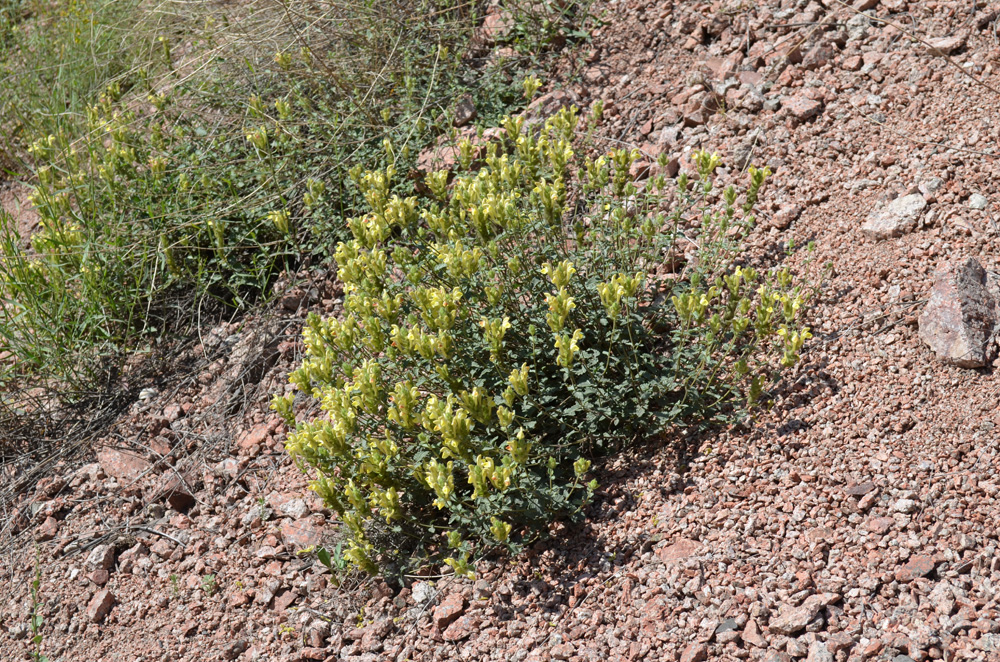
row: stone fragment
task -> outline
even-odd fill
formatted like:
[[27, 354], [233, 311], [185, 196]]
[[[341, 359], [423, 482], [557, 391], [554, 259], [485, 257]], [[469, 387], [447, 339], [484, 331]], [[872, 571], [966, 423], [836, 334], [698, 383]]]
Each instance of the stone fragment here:
[[108, 570], [102, 569], [93, 570], [87, 578], [97, 586], [102, 586], [106, 584], [110, 576]]
[[792, 222], [798, 218], [802, 211], [802, 207], [798, 205], [789, 205], [781, 208], [771, 219], [771, 225], [776, 228], [781, 229], [786, 229], [790, 226]]
[[892, 518], [886, 517], [879, 517], [871, 520], [868, 524], [868, 530], [878, 535], [883, 535], [889, 531], [894, 526], [895, 522]]
[[42, 525], [37, 530], [34, 535], [34, 540], [37, 542], [45, 542], [54, 539], [58, 532], [58, 520], [51, 516], [46, 518]]
[[868, 236], [877, 240], [881, 240], [901, 236], [916, 229], [918, 219], [928, 204], [923, 196], [918, 194], [910, 194], [896, 199], [885, 206], [877, 208], [870, 214], [862, 227], [862, 231]]
[[413, 584], [411, 588], [411, 596], [416, 604], [421, 605], [432, 599], [434, 596], [436, 591], [433, 585], [428, 582], [420, 581]]
[[658, 555], [663, 562], [666, 563], [682, 561], [693, 556], [699, 555], [702, 551], [704, 546], [699, 542], [693, 540], [681, 538], [674, 543], [658, 550]]
[[432, 616], [435, 627], [439, 630], [444, 630], [463, 613], [466, 607], [466, 601], [463, 595], [459, 593], [452, 593], [445, 598], [434, 610]]
[[957, 35], [927, 40], [927, 53], [933, 55], [949, 55], [959, 50], [965, 46], [966, 40], [964, 36]]
[[810, 644], [807, 658], [807, 662], [835, 662], [835, 656], [829, 649], [826, 643], [817, 641], [815, 641]]
[[851, 483], [845, 487], [844, 491], [847, 495], [860, 497], [865, 495], [874, 490], [876, 486], [870, 480], [862, 483]]
[[813, 118], [820, 114], [822, 110], [822, 104], [818, 101], [802, 96], [797, 96], [786, 99], [782, 104], [792, 117], [799, 121], [805, 121]]
[[[467, 614], [461, 616], [447, 626], [443, 633], [443, 639], [448, 642], [454, 642], [462, 640], [468, 637], [479, 628], [481, 621], [477, 615], [473, 614]], [[557, 646], [552, 649], [552, 656], [556, 659], [561, 659], [565, 660], [572, 656], [574, 652], [572, 644], [566, 643], [561, 648]], [[557, 654], [561, 650], [565, 655], [565, 657], [558, 657]]]
[[878, 500], [878, 492], [870, 492], [859, 499], [858, 504], [859, 510], [863, 512], [871, 508]]
[[90, 553], [87, 558], [87, 564], [94, 569], [110, 570], [113, 566], [115, 561], [115, 550], [113, 545], [97, 545]]
[[818, 69], [831, 61], [835, 54], [834, 49], [828, 45], [824, 44], [818, 44], [804, 54], [801, 64], [802, 68], [809, 71]]
[[692, 643], [685, 648], [680, 658], [680, 662], [705, 662], [708, 658], [708, 650], [707, 646], [701, 643]]
[[895, 575], [896, 580], [902, 583], [907, 583], [919, 578], [929, 575], [934, 569], [936, 564], [932, 556], [917, 555], [911, 556], [907, 562], [896, 570]]
[[292, 546], [298, 549], [303, 549], [321, 544], [323, 537], [323, 528], [308, 518], [292, 521], [286, 520], [281, 523], [280, 528], [281, 533], [286, 546]]
[[274, 611], [280, 614], [286, 612], [291, 605], [297, 600], [299, 596], [297, 592], [293, 590], [284, 590], [277, 592], [274, 598]]
[[115, 596], [107, 589], [103, 589], [93, 596], [88, 605], [86, 612], [87, 621], [98, 624], [103, 622], [115, 604]]
[[920, 508], [919, 502], [913, 499], [904, 498], [896, 501], [893, 505], [893, 509], [894, 511], [906, 514], [911, 514], [918, 511]]
[[97, 455], [99, 464], [106, 474], [114, 477], [121, 481], [134, 481], [150, 469], [151, 465], [147, 460], [135, 454], [106, 447], [100, 450]]
[[986, 273], [978, 261], [970, 257], [963, 261], [943, 263], [936, 271], [934, 285], [928, 302], [918, 318], [919, 336], [936, 354], [943, 362], [966, 368], [980, 367], [990, 362], [995, 354], [992, 337], [996, 321], [996, 302], [987, 289]]
[[767, 648], [767, 640], [763, 637], [760, 629], [755, 619], [749, 618], [742, 634], [742, 640], [748, 644], [760, 648]]
[[988, 198], [978, 193], [974, 193], [969, 197], [968, 204], [969, 208], [976, 210], [982, 210], [987, 208], [989, 204]]
[[258, 425], [250, 430], [246, 431], [237, 441], [237, 446], [242, 453], [248, 453], [255, 446], [262, 446], [269, 442], [271, 438], [271, 432], [270, 425], [266, 422]]
[[716, 641], [721, 644], [725, 644], [734, 642], [740, 640], [740, 631], [738, 623], [735, 619], [730, 618], [723, 621], [716, 627], [715, 632]]
[[768, 628], [771, 633], [789, 636], [804, 630], [809, 623], [813, 621], [823, 607], [833, 603], [840, 599], [839, 595], [824, 593], [808, 596], [799, 607], [785, 608], [769, 622]]
[[809, 651], [807, 643], [801, 639], [788, 639], [786, 646], [786, 652], [793, 658], [801, 658], [806, 656]]
[[465, 126], [477, 118], [477, 111], [475, 106], [471, 97], [467, 95], [460, 100], [455, 109], [454, 116], [453, 125], [458, 128]]
[[510, 10], [504, 9], [497, 5], [491, 4], [479, 32], [479, 35], [486, 45], [491, 45], [496, 42], [501, 41], [507, 38], [515, 26], [515, 22]]

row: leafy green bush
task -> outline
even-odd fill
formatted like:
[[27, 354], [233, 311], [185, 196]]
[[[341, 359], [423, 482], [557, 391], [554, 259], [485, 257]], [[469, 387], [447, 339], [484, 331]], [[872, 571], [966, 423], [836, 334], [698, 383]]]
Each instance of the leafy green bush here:
[[[765, 274], [739, 264], [741, 241], [754, 222], [752, 211], [768, 171], [753, 169], [748, 189], [716, 191], [711, 183], [718, 157], [697, 153], [698, 181], [677, 178], [679, 201], [668, 214], [660, 210], [669, 184], [661, 175], [640, 193], [629, 172], [639, 153], [621, 151], [579, 164], [572, 147], [577, 111], [563, 110], [538, 133], [519, 119], [505, 119], [502, 139], [485, 146], [465, 141], [459, 147], [464, 172], [450, 183], [447, 171], [426, 177], [435, 200], [392, 195], [393, 168], [356, 175], [370, 212], [349, 222], [353, 238], [337, 247], [336, 258], [345, 290], [344, 314], [335, 318], [310, 317], [304, 333], [306, 358], [290, 379], [293, 389], [274, 398], [273, 406], [293, 428], [286, 443], [290, 453], [319, 472], [311, 487], [339, 513], [353, 536], [345, 556], [373, 573], [379, 563], [402, 566], [428, 558], [445, 561], [460, 574], [472, 574], [470, 558], [499, 546], [514, 551], [543, 532], [554, 519], [577, 515], [597, 486], [589, 477], [590, 459], [652, 436], [739, 416], [758, 402], [776, 370], [794, 364], [809, 331], [800, 325], [801, 292], [785, 269]], [[682, 278], [651, 275], [677, 243], [680, 223], [693, 210], [702, 220], [697, 256]], [[310, 420], [295, 421], [296, 390], [319, 401], [324, 413]]]

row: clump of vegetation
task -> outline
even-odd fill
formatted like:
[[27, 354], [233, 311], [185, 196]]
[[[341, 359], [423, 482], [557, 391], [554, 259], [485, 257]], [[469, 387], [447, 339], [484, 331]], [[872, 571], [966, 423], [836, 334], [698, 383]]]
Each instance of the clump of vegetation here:
[[[291, 377], [292, 391], [275, 397], [273, 407], [294, 427], [287, 439], [288, 450], [319, 474], [311, 487], [340, 514], [351, 535], [344, 557], [371, 573], [381, 565], [402, 568], [429, 560], [443, 561], [461, 575], [472, 575], [475, 556], [497, 549], [514, 551], [545, 533], [552, 520], [576, 517], [598, 487], [589, 473], [592, 459], [654, 436], [744, 417], [780, 369], [792, 366], [810, 332], [801, 325], [802, 293], [787, 270], [759, 271], [740, 264], [741, 242], [754, 223], [753, 208], [769, 171], [752, 169], [746, 190], [713, 187], [717, 156], [698, 152], [696, 180], [682, 174], [675, 183], [659, 176], [640, 192], [629, 172], [639, 153], [621, 150], [581, 163], [572, 146], [579, 118], [575, 110], [562, 110], [537, 131], [518, 118], [504, 119], [502, 138], [487, 145], [459, 144], [462, 171], [452, 182], [444, 170], [426, 177], [432, 199], [394, 194], [395, 168], [354, 173], [369, 210], [349, 222], [353, 238], [338, 245], [335, 255], [345, 290], [344, 314], [328, 319], [311, 316], [304, 334], [307, 356]], [[675, 245], [690, 213], [702, 219], [696, 258], [680, 278], [652, 275]], [[319, 401], [323, 415], [295, 421], [296, 391]], [[665, 193], [675, 185], [679, 201], [664, 212]], [[527, 81], [529, 95], [538, 81]]]
[[[295, 0], [273, 3], [159, 3], [154, 7], [132, 0], [75, 0], [20, 24], [29, 0], [0, 4], [0, 140], [9, 168], [35, 173], [33, 202], [43, 220], [29, 247], [4, 218], [0, 249], [0, 294], [13, 304], [0, 308], [0, 348], [10, 359], [0, 380], [7, 388], [54, 384], [62, 394], [85, 393], [104, 380], [124, 352], [184, 326], [206, 311], [247, 307], [286, 269], [294, 269], [309, 255], [325, 257], [346, 234], [343, 219], [358, 212], [364, 200], [348, 182], [350, 167], [411, 169], [420, 149], [451, 128], [449, 110], [456, 98], [471, 93], [480, 120], [491, 123], [522, 101], [510, 61], [470, 61], [464, 55], [481, 17], [474, 6], [450, 0], [317, 3]], [[412, 195], [414, 181], [398, 177], [393, 192]], [[390, 159], [381, 146], [387, 139], [397, 148]]]

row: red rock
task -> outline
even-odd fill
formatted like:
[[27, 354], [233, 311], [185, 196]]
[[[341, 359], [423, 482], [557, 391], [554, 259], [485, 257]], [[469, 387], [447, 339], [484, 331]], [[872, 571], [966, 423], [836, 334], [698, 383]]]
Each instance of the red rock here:
[[59, 523], [56, 518], [49, 516], [37, 530], [34, 535], [34, 540], [37, 542], [45, 542], [51, 540], [57, 536]]
[[110, 576], [108, 570], [102, 569], [97, 569], [90, 573], [88, 577], [93, 583], [99, 586], [106, 584]]
[[[466, 638], [478, 630], [481, 622], [480, 616], [474, 614], [467, 614], [460, 617], [447, 626], [443, 633], [443, 639], [448, 642], [452, 642], [459, 641]], [[555, 658], [558, 659], [569, 659], [567, 658]]]
[[934, 558], [930, 556], [918, 555], [912, 557], [903, 565], [896, 569], [895, 576], [896, 580], [902, 583], [907, 583], [919, 578], [924, 577], [934, 571], [936, 564]]
[[699, 555], [705, 547], [701, 543], [693, 540], [681, 538], [669, 546], [658, 549], [658, 555], [663, 562], [667, 563], [681, 561], [693, 556]]
[[759, 627], [754, 619], [749, 618], [742, 634], [742, 640], [748, 644], [760, 648], [767, 648], [767, 640], [763, 637]]
[[965, 46], [966, 40], [964, 36], [956, 35], [955, 36], [945, 37], [933, 39], [929, 39], [927, 43], [927, 52], [932, 55], [949, 55]]
[[290, 545], [298, 549], [302, 549], [314, 546], [321, 545], [323, 538], [323, 526], [317, 525], [310, 517], [293, 521], [285, 520], [281, 523], [280, 528], [282, 538], [286, 545]]
[[858, 56], [850, 56], [852, 57], [845, 58], [843, 62], [843, 68], [849, 71], [856, 71], [860, 70], [863, 65], [862, 57]]
[[243, 453], [247, 453], [255, 446], [263, 446], [270, 442], [272, 432], [268, 423], [264, 422], [245, 432], [237, 441], [237, 446]]
[[96, 593], [90, 601], [86, 610], [86, 616], [89, 622], [100, 624], [108, 616], [115, 603], [115, 597], [107, 588]]
[[818, 44], [808, 51], [803, 57], [801, 65], [804, 70], [813, 70], [818, 69], [832, 60], [835, 54], [834, 50], [830, 46], [823, 44]]
[[568, 660], [575, 654], [575, 647], [572, 643], [566, 642], [552, 647], [550, 652], [552, 659], [559, 660]]
[[432, 615], [434, 626], [439, 630], [443, 631], [463, 613], [466, 607], [466, 599], [459, 593], [452, 593], [443, 600], [434, 610]]
[[151, 468], [151, 464], [145, 459], [135, 454], [106, 447], [100, 450], [97, 455], [98, 461], [105, 473], [116, 478], [121, 481], [133, 481], [137, 479]]
[[277, 593], [274, 598], [274, 610], [278, 613], [284, 613], [299, 597], [298, 593], [292, 590], [284, 590]]
[[172, 404], [163, 408], [163, 417], [167, 420], [168, 424], [173, 422], [184, 416], [184, 412], [181, 406], [176, 404]]
[[882, 517], [878, 518], [875, 518], [869, 521], [868, 526], [868, 530], [878, 535], [885, 535], [895, 525], [895, 521], [891, 518], [887, 517]]
[[503, 9], [496, 5], [491, 5], [478, 33], [481, 39], [488, 45], [498, 41], [506, 39], [515, 25], [513, 18], [509, 10]]
[[153, 452], [162, 457], [169, 455], [173, 448], [173, 444], [166, 436], [156, 436], [149, 441], [149, 447]]
[[849, 483], [844, 489], [845, 493], [852, 496], [864, 496], [875, 489], [874, 483], [868, 481], [861, 483]]
[[776, 228], [781, 229], [786, 229], [790, 226], [792, 222], [798, 218], [802, 211], [802, 207], [798, 205], [788, 205], [781, 208], [771, 219], [771, 225]]
[[708, 649], [706, 645], [701, 643], [694, 643], [688, 645], [681, 654], [680, 662], [705, 662], [708, 658]]
[[66, 486], [67, 482], [62, 476], [48, 476], [40, 479], [36, 485], [36, 495], [43, 498], [50, 499], [56, 497], [61, 490]]
[[942, 263], [936, 271], [934, 285], [928, 302], [918, 318], [919, 336], [936, 354], [943, 362], [967, 368], [984, 366], [992, 360], [994, 353], [992, 336], [996, 323], [996, 302], [987, 288], [986, 272], [975, 258], [970, 257], [962, 261]]
[[325, 660], [327, 656], [327, 650], [322, 648], [314, 647], [306, 647], [300, 650], [297, 658], [302, 661]]
[[818, 101], [801, 96], [789, 98], [782, 102], [782, 106], [798, 121], [805, 121], [813, 118], [820, 114], [822, 110], [822, 104]]
[[819, 613], [822, 608], [839, 600], [840, 595], [829, 593], [808, 596], [803, 603], [797, 607], [783, 609], [779, 614], [771, 619], [768, 626], [769, 631], [776, 634], [792, 635], [804, 629]]
[[227, 600], [228, 606], [232, 608], [238, 608], [249, 604], [250, 600], [248, 594], [244, 591], [237, 591], [229, 596]]

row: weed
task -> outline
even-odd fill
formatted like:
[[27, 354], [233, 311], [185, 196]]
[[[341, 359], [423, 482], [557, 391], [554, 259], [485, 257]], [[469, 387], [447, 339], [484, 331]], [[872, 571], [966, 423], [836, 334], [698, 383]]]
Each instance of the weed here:
[[171, 592], [172, 596], [176, 598], [180, 595], [180, 580], [179, 576], [175, 574], [171, 574], [169, 577], [169, 581], [171, 586]]
[[212, 574], [208, 574], [203, 577], [201, 581], [201, 589], [210, 597], [214, 595], [217, 589], [217, 582], [216, 575]]

